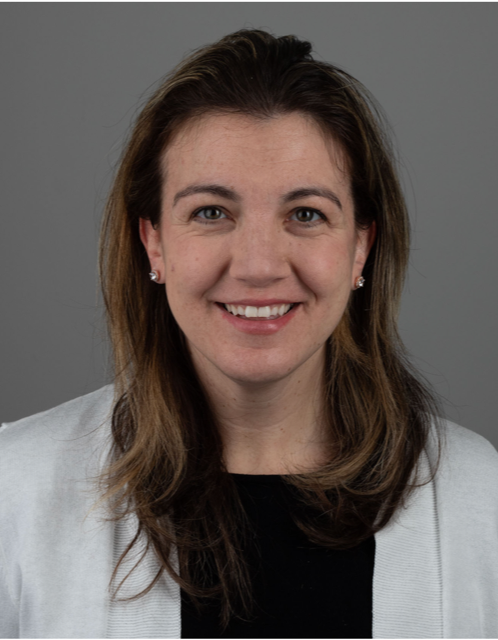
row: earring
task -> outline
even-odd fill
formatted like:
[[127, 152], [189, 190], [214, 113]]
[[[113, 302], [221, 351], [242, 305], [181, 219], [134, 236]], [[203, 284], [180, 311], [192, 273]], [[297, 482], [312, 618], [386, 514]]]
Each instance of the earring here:
[[159, 283], [159, 275], [157, 271], [154, 270], [149, 273], [150, 280], [155, 282], [158, 283]]
[[365, 280], [362, 276], [358, 276], [355, 281], [355, 288], [358, 289], [363, 287], [365, 282]]

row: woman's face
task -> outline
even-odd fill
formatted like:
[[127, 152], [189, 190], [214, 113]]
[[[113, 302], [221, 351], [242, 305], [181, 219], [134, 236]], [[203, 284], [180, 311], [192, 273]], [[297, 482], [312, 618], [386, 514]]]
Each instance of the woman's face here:
[[186, 336], [195, 365], [205, 374], [220, 374], [242, 384], [269, 383], [323, 362], [324, 345], [340, 321], [373, 241], [375, 230], [356, 230], [350, 182], [339, 146], [330, 139], [326, 139], [315, 124], [298, 113], [262, 120], [236, 115], [208, 115], [191, 122], [177, 134], [163, 158], [164, 178], [160, 227], [156, 231], [148, 221], [141, 220], [141, 234], [152, 268], [159, 272], [173, 315]]

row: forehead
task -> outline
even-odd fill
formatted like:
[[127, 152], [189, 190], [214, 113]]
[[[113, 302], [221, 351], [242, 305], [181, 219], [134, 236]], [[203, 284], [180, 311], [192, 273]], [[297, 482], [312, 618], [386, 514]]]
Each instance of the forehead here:
[[236, 179], [241, 182], [249, 183], [255, 180], [260, 187], [267, 183], [274, 185], [278, 182], [299, 180], [322, 181], [332, 181], [336, 184], [342, 183], [345, 188], [349, 186], [346, 157], [341, 147], [330, 135], [326, 135], [315, 121], [299, 112], [267, 118], [260, 118], [239, 114], [207, 114], [189, 121], [177, 131], [163, 155], [162, 162], [166, 183], [190, 182], [200, 179]]

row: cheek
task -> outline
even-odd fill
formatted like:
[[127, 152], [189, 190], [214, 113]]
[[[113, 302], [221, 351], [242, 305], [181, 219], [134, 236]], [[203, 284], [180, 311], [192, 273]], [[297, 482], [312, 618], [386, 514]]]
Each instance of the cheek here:
[[302, 280], [317, 297], [334, 306], [347, 300], [349, 293], [354, 257], [348, 246], [338, 244], [328, 243], [322, 247], [318, 247], [313, 251], [306, 253], [306, 260], [302, 261], [300, 276]]
[[204, 295], [218, 281], [223, 270], [220, 252], [214, 250], [199, 238], [182, 238], [170, 243], [166, 250], [166, 287], [171, 304], [189, 305]]

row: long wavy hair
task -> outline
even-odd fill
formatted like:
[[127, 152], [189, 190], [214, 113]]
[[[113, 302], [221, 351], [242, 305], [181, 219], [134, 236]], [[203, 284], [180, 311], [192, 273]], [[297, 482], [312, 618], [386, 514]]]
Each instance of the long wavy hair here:
[[[140, 534], [157, 555], [160, 569], [154, 581], [135, 598], [146, 593], [166, 570], [199, 607], [209, 598], [219, 598], [223, 626], [234, 615], [251, 615], [251, 575], [244, 558], [246, 522], [233, 480], [223, 464], [223, 449], [214, 412], [189, 357], [185, 337], [170, 311], [165, 291], [149, 280], [149, 261], [139, 236], [139, 219], [149, 220], [157, 228], [161, 209], [161, 159], [174, 134], [192, 118], [210, 113], [239, 113], [262, 119], [295, 112], [310, 117], [341, 146], [347, 158], [358, 228], [376, 224], [378, 234], [363, 271], [366, 285], [351, 296], [341, 321], [327, 342], [325, 384], [323, 390], [326, 425], [334, 448], [332, 457], [316, 471], [284, 476], [306, 502], [308, 515], [297, 522], [313, 542], [332, 548], [353, 547], [385, 526], [419, 481], [416, 470], [434, 418], [441, 414], [437, 399], [410, 365], [397, 331], [397, 317], [409, 252], [409, 222], [384, 119], [366, 89], [348, 73], [330, 64], [312, 59], [310, 44], [293, 36], [275, 37], [261, 30], [240, 30], [192, 53], [164, 79], [138, 116], [119, 166], [104, 214], [100, 247], [100, 274], [114, 359], [115, 401], [112, 418], [113, 444], [109, 463], [102, 477], [104, 496], [113, 505], [115, 518], [136, 513]], [[137, 541], [138, 536], [122, 555], [118, 566]]]

